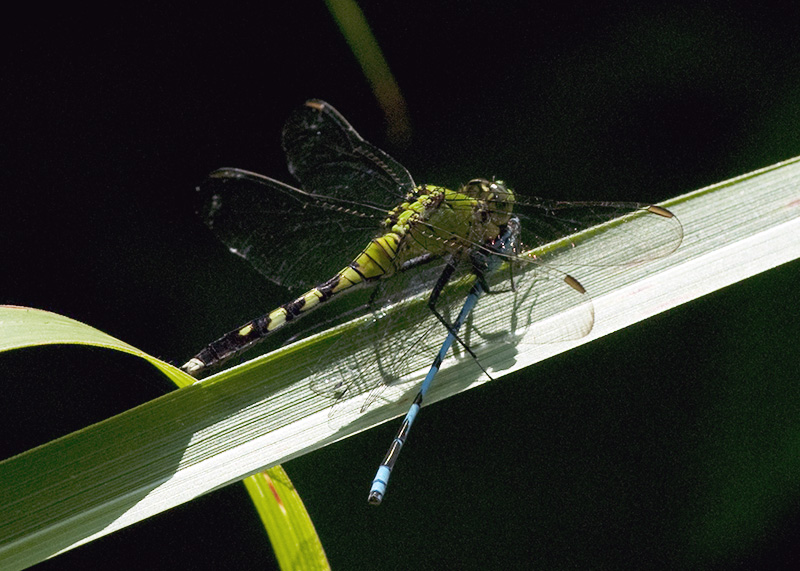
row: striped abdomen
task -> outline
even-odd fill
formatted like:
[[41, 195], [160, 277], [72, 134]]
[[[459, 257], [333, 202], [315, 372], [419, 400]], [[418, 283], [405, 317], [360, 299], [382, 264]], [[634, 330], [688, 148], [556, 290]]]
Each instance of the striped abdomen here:
[[330, 279], [300, 296], [294, 300], [228, 333], [208, 346], [181, 367], [185, 371], [193, 376], [197, 376], [210, 366], [217, 365], [247, 349], [287, 323], [299, 318], [340, 293], [355, 287], [390, 275], [395, 272], [398, 252], [402, 238], [397, 232], [389, 232], [372, 240], [362, 252], [347, 266]]

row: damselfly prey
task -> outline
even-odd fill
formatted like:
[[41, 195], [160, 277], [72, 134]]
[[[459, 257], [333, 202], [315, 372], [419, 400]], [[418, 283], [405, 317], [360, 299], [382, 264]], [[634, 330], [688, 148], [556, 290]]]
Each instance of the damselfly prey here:
[[[562, 341], [587, 335], [593, 325], [592, 302], [578, 280], [558, 268], [633, 265], [668, 255], [680, 245], [683, 233], [679, 220], [663, 207], [635, 203], [591, 202], [577, 203], [522, 197], [497, 180], [473, 179], [455, 191], [435, 185], [417, 185], [407, 170], [387, 154], [365, 141], [335, 109], [321, 100], [310, 100], [291, 114], [284, 127], [281, 139], [291, 173], [301, 182], [302, 190], [258, 174], [228, 167], [214, 172], [198, 187], [203, 203], [200, 214], [218, 238], [272, 282], [292, 288], [304, 288], [306, 293], [214, 341], [181, 367], [195, 377], [248, 349], [288, 323], [302, 317], [344, 292], [373, 287], [369, 308], [380, 325], [382, 307], [428, 292], [427, 315], [406, 312], [407, 321], [423, 323], [421, 336], [429, 336], [438, 322], [447, 336], [435, 369], [455, 339], [469, 353], [473, 353], [459, 328], [482, 292], [514, 291], [527, 316], [527, 326], [537, 326], [540, 320], [574, 308], [576, 317], [566, 322], [547, 318], [536, 342]], [[360, 408], [362, 412], [376, 401], [385, 383], [365, 387], [357, 371], [371, 366], [361, 361], [350, 366], [347, 336], [339, 343], [343, 374], [314, 378], [311, 390], [331, 399], [333, 411], [368, 394]], [[430, 364], [433, 354], [381, 346], [380, 335], [375, 335], [376, 359], [399, 359], [401, 367], [426, 358]], [[458, 298], [451, 285], [470, 276], [477, 277], [476, 286]], [[451, 321], [448, 311], [466, 301], [460, 317]], [[582, 248], [586, 243], [599, 241], [609, 247]], [[535, 255], [522, 252], [522, 245], [539, 248]], [[426, 381], [418, 400], [419, 406], [430, 381]]]
[[472, 287], [456, 319], [446, 337], [429, 370], [384, 459], [379, 467], [372, 484], [368, 499], [371, 504], [378, 505], [382, 502], [391, 473], [410, 431], [412, 425], [423, 403], [424, 398], [450, 348], [457, 337], [458, 332], [482, 294], [490, 289], [485, 280], [489, 273], [495, 271], [502, 261], [502, 256], [515, 255], [519, 237], [519, 219], [513, 215], [509, 220], [503, 232], [493, 243], [487, 244], [486, 249], [476, 250], [473, 254], [473, 267], [477, 280]]

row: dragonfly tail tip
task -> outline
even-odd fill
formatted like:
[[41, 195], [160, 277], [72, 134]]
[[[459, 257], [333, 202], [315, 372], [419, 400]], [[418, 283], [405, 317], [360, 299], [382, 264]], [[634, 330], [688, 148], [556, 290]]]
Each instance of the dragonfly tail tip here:
[[182, 370], [192, 376], [195, 377], [202, 373], [206, 365], [200, 360], [196, 358], [192, 358], [192, 359], [180, 367]]

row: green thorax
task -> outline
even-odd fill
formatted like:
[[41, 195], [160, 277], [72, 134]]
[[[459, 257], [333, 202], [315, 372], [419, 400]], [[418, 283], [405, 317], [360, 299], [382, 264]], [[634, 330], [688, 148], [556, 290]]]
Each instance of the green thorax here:
[[492, 239], [500, 233], [500, 227], [507, 223], [512, 211], [514, 199], [513, 192], [499, 181], [493, 182], [483, 179], [474, 179], [457, 191], [431, 185], [422, 185], [415, 188], [403, 203], [392, 210], [383, 224], [384, 231], [398, 235], [401, 245], [395, 261], [396, 267], [425, 253], [439, 256], [468, 249]]

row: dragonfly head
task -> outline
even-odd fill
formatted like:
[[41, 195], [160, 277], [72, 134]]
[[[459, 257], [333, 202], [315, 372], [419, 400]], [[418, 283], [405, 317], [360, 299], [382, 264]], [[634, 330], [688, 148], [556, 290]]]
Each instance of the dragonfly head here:
[[506, 224], [511, 216], [514, 202], [514, 193], [502, 181], [498, 180], [490, 181], [486, 179], [473, 179], [465, 185], [463, 192], [469, 196], [472, 196], [488, 205], [490, 217], [492, 222], [499, 227]]

